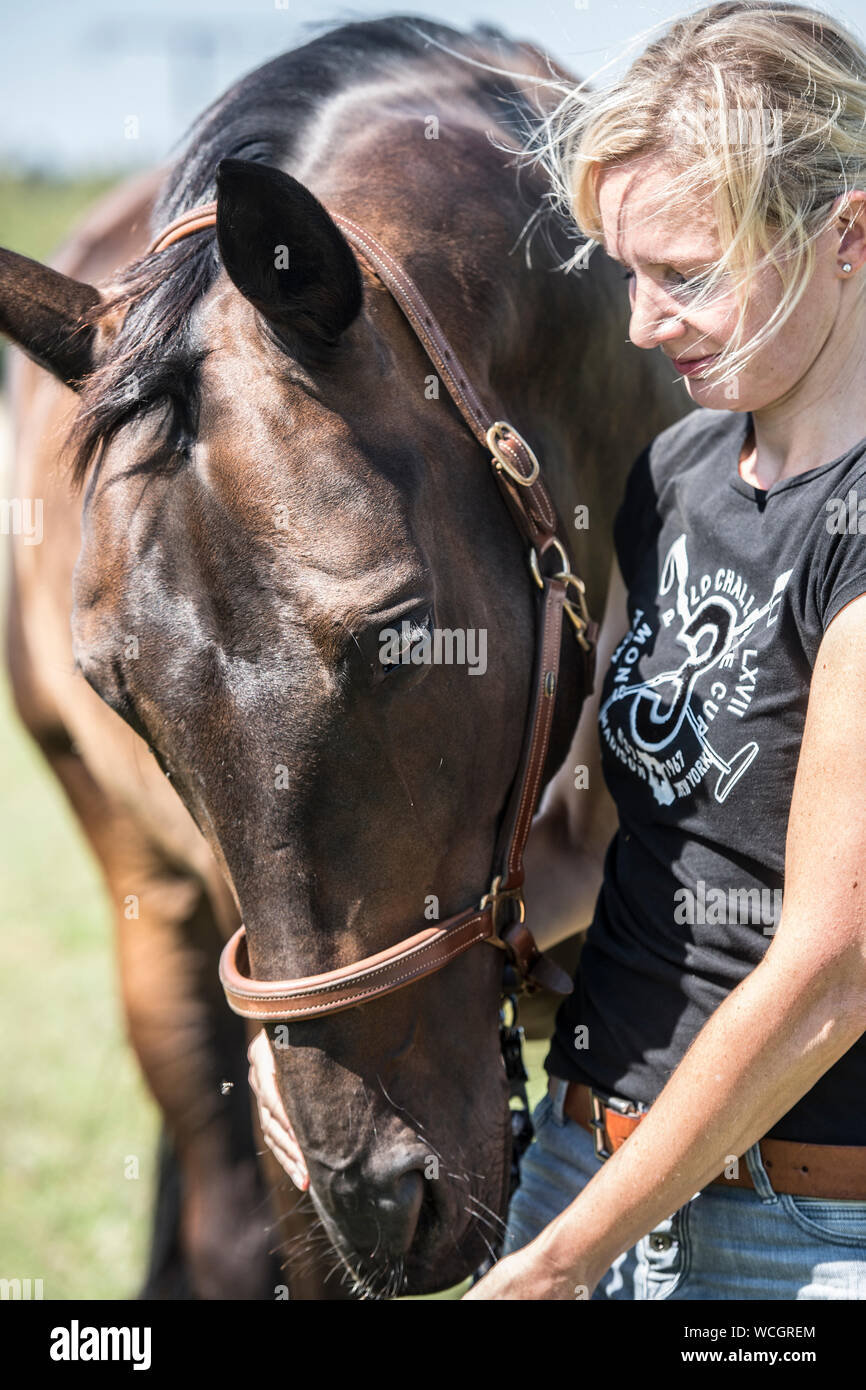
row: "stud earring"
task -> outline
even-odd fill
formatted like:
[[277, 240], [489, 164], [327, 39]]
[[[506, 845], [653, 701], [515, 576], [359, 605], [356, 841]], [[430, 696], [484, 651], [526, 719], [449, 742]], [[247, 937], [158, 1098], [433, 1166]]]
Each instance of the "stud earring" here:
[[852, 267], [850, 263], [843, 263], [842, 269], [844, 273], [848, 273], [851, 271]]

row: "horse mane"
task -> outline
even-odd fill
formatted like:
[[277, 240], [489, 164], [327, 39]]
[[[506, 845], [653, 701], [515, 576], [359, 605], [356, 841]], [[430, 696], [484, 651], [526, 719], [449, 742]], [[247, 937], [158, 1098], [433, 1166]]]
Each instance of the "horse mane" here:
[[[436, 22], [404, 14], [359, 22], [317, 21], [304, 28], [334, 27], [245, 75], [197, 118], [187, 135], [184, 150], [165, 178], [150, 219], [153, 234], [186, 210], [216, 198], [216, 169], [227, 156], [286, 168], [301, 149], [306, 129], [328, 96], [360, 81], [396, 73], [411, 59], [441, 60], [439, 44], [468, 56], [493, 40], [526, 62], [526, 52], [494, 26], [479, 23], [466, 33]], [[115, 274], [88, 321], [94, 325], [113, 315], [122, 321], [99, 367], [84, 381], [79, 398], [79, 409], [68, 438], [73, 483], [80, 487], [92, 462], [99, 458], [121, 428], [143, 411], [164, 406], [177, 448], [195, 434], [198, 368], [206, 353], [194, 344], [189, 330], [193, 309], [218, 276], [220, 264], [214, 229], [181, 240], [167, 250], [131, 262]], [[516, 83], [494, 80], [479, 66], [474, 77], [481, 94], [493, 102], [509, 101], [525, 123], [531, 117]]]

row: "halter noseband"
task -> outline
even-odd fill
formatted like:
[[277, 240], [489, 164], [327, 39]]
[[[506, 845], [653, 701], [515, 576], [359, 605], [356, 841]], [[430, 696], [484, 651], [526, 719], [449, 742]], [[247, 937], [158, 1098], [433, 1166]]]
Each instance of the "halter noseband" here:
[[[245, 926], [240, 926], [222, 951], [219, 973], [230, 1008], [243, 1017], [259, 1020], [295, 1020], [337, 1012], [389, 993], [434, 972], [477, 943], [486, 942], [504, 951], [526, 989], [540, 984], [566, 995], [572, 988], [568, 975], [540, 952], [525, 922], [523, 852], [535, 809], [548, 748], [557, 689], [563, 612], [568, 617], [583, 654], [583, 699], [593, 689], [595, 645], [599, 628], [588, 612], [583, 581], [572, 571], [564, 535], [534, 453], [487, 390], [490, 406], [485, 406], [417, 286], [380, 241], [350, 218], [328, 211], [373, 275], [389, 289], [427, 353], [467, 425], [491, 457], [495, 477], [515, 524], [530, 546], [529, 562], [532, 579], [541, 591], [531, 707], [519, 763], [499, 833], [494, 861], [500, 868], [478, 904], [358, 962], [317, 975], [281, 981], [257, 981], [250, 978]], [[192, 208], [169, 224], [152, 242], [144, 255], [158, 254], [189, 235], [216, 226], [216, 202]], [[554, 551], [560, 567], [552, 573], [542, 572], [542, 561]], [[516, 907], [517, 917], [504, 920], [506, 904]]]

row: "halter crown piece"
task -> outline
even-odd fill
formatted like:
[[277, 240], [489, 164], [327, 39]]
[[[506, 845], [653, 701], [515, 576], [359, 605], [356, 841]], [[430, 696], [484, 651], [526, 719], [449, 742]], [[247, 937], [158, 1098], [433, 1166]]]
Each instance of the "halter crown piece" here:
[[[328, 211], [373, 276], [388, 288], [433, 363], [463, 419], [489, 455], [495, 477], [510, 514], [529, 546], [529, 573], [540, 592], [533, 689], [520, 760], [500, 826], [490, 886], [478, 902], [436, 926], [430, 926], [361, 961], [317, 975], [281, 981], [259, 981], [251, 979], [245, 927], [241, 925], [222, 951], [219, 974], [231, 1010], [244, 1017], [264, 1021], [294, 1020], [337, 1012], [395, 991], [438, 970], [478, 942], [500, 948], [525, 990], [543, 985], [563, 995], [573, 989], [568, 975], [539, 951], [525, 922], [523, 852], [540, 790], [552, 724], [558, 680], [563, 613], [567, 616], [582, 653], [583, 696], [592, 692], [598, 626], [588, 612], [583, 581], [572, 571], [564, 533], [532, 450], [495, 401], [493, 410], [485, 406], [418, 287], [382, 244], [350, 218]], [[189, 210], [162, 229], [144, 255], [158, 255], [182, 239], [216, 225], [217, 204], [213, 202]], [[542, 566], [551, 554], [558, 568], [547, 573]]]

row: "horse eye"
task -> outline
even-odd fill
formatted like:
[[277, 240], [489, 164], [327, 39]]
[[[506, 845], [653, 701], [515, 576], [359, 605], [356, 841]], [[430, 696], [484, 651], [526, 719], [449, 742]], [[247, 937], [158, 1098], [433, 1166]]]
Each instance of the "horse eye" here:
[[428, 605], [413, 610], [388, 626], [378, 629], [377, 676], [379, 680], [395, 678], [399, 673], [418, 672], [429, 666], [430, 647], [433, 637], [433, 613]]
[[431, 617], [428, 610], [422, 617], [413, 617], [403, 621], [400, 625], [398, 643], [398, 649], [395, 660], [383, 660], [382, 665], [386, 674], [396, 670], [402, 665], [411, 660], [412, 649], [420, 642], [427, 640], [431, 637]]

